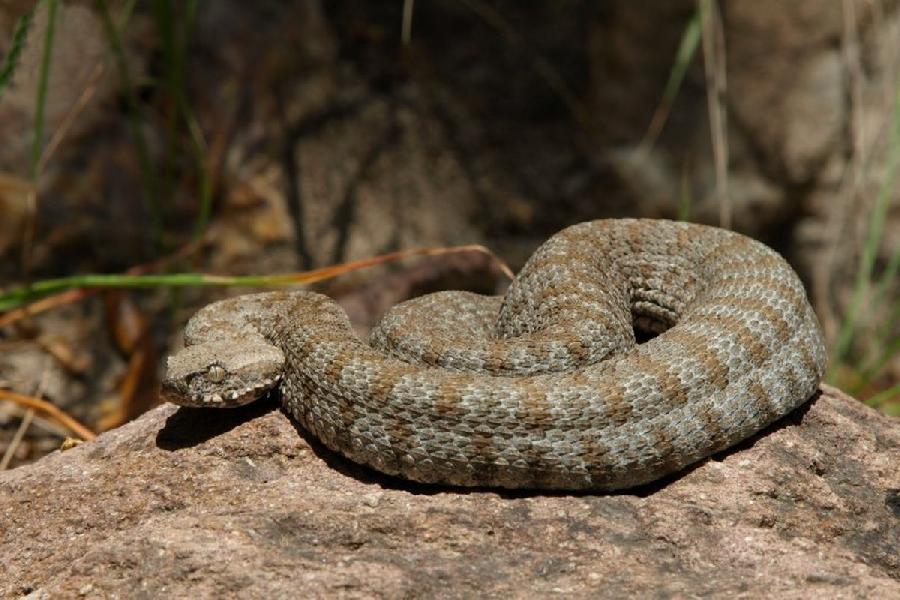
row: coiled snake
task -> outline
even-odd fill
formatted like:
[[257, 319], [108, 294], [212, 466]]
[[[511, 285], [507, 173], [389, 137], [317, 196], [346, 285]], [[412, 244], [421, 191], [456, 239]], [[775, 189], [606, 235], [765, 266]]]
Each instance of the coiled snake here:
[[[440, 292], [398, 304], [376, 325], [367, 344], [354, 334], [344, 310], [324, 295], [303, 291], [246, 295], [212, 304], [199, 311], [186, 326], [186, 348], [169, 358], [162, 396], [180, 405], [222, 407], [243, 405], [278, 387], [285, 409], [330, 449], [379, 471], [417, 481], [465, 486], [615, 490], [653, 481], [745, 439], [802, 404], [815, 392], [826, 362], [819, 326], [797, 275], [777, 253], [750, 238], [713, 227], [657, 220], [602, 220], [574, 225], [553, 236], [534, 253], [502, 298], [462, 292]], [[656, 336], [636, 344], [635, 332]]]

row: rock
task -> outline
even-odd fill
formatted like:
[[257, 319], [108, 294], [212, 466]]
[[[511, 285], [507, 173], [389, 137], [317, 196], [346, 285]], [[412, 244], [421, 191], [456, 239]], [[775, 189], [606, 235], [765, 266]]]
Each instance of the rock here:
[[817, 2], [788, 6], [776, 0], [762, 0], [765, 7], [745, 5], [730, 7], [725, 17], [728, 34], [729, 92], [731, 116], [750, 138], [764, 164], [760, 165], [769, 175], [777, 173], [783, 185], [796, 185], [813, 181], [831, 154], [840, 152], [846, 137], [845, 128], [848, 115], [845, 66], [842, 61], [840, 44], [842, 27], [841, 6], [835, 3]]
[[271, 403], [215, 412], [164, 405], [94, 441], [0, 475], [0, 597], [65, 597], [430, 597], [505, 596], [672, 597], [900, 597], [900, 421], [882, 415], [825, 385], [816, 399], [754, 438], [664, 482], [619, 494], [543, 494], [427, 487], [387, 478], [347, 462], [309, 439]]

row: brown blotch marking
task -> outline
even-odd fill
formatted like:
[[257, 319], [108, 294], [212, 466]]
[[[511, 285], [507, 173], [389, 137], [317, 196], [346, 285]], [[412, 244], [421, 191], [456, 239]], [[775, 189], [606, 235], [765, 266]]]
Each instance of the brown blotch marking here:
[[596, 435], [585, 434], [580, 440], [580, 444], [583, 449], [585, 463], [594, 484], [599, 485], [611, 479], [613, 463], [612, 458], [612, 452], [608, 444], [604, 442]]
[[555, 254], [546, 254], [542, 253], [539, 255], [532, 255], [526, 264], [527, 273], [529, 273], [533, 276], [537, 272], [543, 271], [548, 267], [558, 264], [563, 258]]
[[470, 462], [488, 465], [493, 464], [500, 454], [494, 443], [496, 438], [492, 432], [485, 432], [476, 430], [472, 434], [468, 445], [472, 452], [472, 455], [476, 458]]
[[717, 408], [717, 404], [713, 402], [707, 402], [702, 405], [702, 409], [695, 412], [704, 424], [703, 431], [709, 435], [711, 441], [710, 445], [718, 450], [722, 449], [727, 446], [730, 441], [726, 436], [721, 426], [722, 418], [722, 412]]
[[800, 359], [804, 367], [807, 372], [816, 373], [820, 378], [823, 374], [823, 369], [818, 363], [813, 355], [805, 344], [802, 344], [799, 349], [801, 355]]
[[313, 338], [304, 336], [298, 336], [290, 341], [284, 350], [288, 353], [290, 357], [289, 363], [296, 364], [303, 363], [313, 352], [317, 344]]
[[290, 322], [301, 323], [309, 322], [309, 314], [316, 314], [316, 327], [315, 332], [317, 340], [326, 341], [343, 341], [349, 337], [358, 341], [358, 338], [353, 330], [345, 311], [327, 297], [319, 297], [291, 305], [290, 310]]
[[573, 336], [565, 343], [566, 348], [573, 360], [573, 363], [577, 365], [583, 365], [591, 355], [589, 346], [583, 342], [580, 338]]
[[[776, 339], [780, 342], [786, 341], [793, 332], [781, 312], [769, 303], [759, 298], [743, 296], [727, 296], [705, 304], [704, 307], [738, 307], [759, 312], [763, 319], [773, 324], [776, 331]], [[805, 309], [804, 305], [806, 301], [805, 297], [794, 291], [788, 285], [777, 291], [783, 297], [787, 298], [793, 313], [798, 314]], [[717, 317], [713, 315], [695, 315], [694, 318], [699, 321], [708, 316], [710, 321], [714, 319], [724, 324], [724, 317]], [[764, 352], [768, 349], [760, 344]]]
[[682, 467], [682, 462], [676, 454], [676, 449], [672, 441], [672, 437], [667, 429], [664, 425], [656, 425], [650, 429], [649, 433], [652, 435], [654, 441], [653, 446], [657, 451], [657, 457], [655, 462], [659, 465], [658, 472], [674, 472]]
[[695, 315], [692, 320], [695, 322], [705, 322], [736, 337], [738, 343], [741, 347], [746, 349], [754, 360], [752, 365], [757, 366], [765, 362], [769, 355], [770, 348], [747, 326], [740, 322], [733, 321], [717, 315]]
[[[556, 282], [552, 285], [545, 288], [542, 295], [541, 300], [545, 301], [549, 299], [553, 299], [562, 300], [564, 296], [569, 296], [565, 300], [567, 305], [573, 302], [572, 296], [578, 297], [584, 294], [577, 285], [570, 280]], [[581, 304], [576, 302], [575, 307]]]
[[598, 308], [590, 307], [583, 304], [575, 304], [565, 307], [566, 315], [567, 320], [579, 323], [586, 322], [592, 322], [607, 328], [616, 328], [617, 324], [627, 322], [629, 319], [627, 315], [621, 311], [620, 303], [611, 299], [608, 297], [595, 298], [596, 303], [600, 305]]
[[400, 368], [394, 367], [379, 369], [373, 381], [369, 382], [367, 390], [367, 396], [373, 406], [378, 407], [384, 407], [389, 405], [391, 400], [393, 389], [402, 378], [409, 374], [411, 368]]
[[806, 400], [806, 398], [802, 397], [800, 383], [794, 370], [795, 369], [785, 369], [781, 371], [784, 378], [784, 381], [788, 390], [788, 396], [791, 398], [795, 398], [802, 402]]
[[683, 255], [688, 250], [694, 250], [694, 245], [696, 242], [698, 233], [694, 227], [677, 227], [676, 241], [679, 253]]
[[357, 352], [353, 349], [339, 348], [336, 354], [330, 356], [325, 366], [324, 373], [328, 381], [333, 382], [335, 387], [339, 387], [343, 370], [352, 360], [358, 356]]
[[[759, 311], [765, 320], [773, 325], [775, 329], [775, 337], [778, 342], [784, 342], [788, 340], [793, 332], [785, 319], [779, 311], [773, 307], [764, 303], [760, 302]], [[753, 303], [749, 302], [744, 305], [749, 306]]]
[[427, 364], [445, 366], [448, 358], [447, 353], [448, 344], [444, 340], [439, 337], [434, 337], [429, 339], [425, 345], [421, 354], [421, 361]]
[[[590, 231], [586, 229], [579, 229], [575, 231], [567, 231], [561, 239], [565, 243], [560, 246], [564, 251], [567, 265], [579, 265], [592, 274], [598, 270], [611, 273], [617, 271], [619, 267], [616, 261], [610, 260], [611, 256], [616, 255], [623, 250], [620, 238], [616, 234], [615, 228], [600, 226]], [[552, 262], [557, 263], [562, 257], [558, 257]]]
[[513, 365], [508, 359], [508, 354], [505, 345], [498, 343], [488, 345], [484, 359], [484, 371], [493, 374], [503, 374], [513, 372]]
[[602, 385], [599, 390], [602, 403], [606, 408], [610, 424], [614, 425], [621, 426], [629, 422], [633, 416], [633, 408], [626, 398], [626, 389], [614, 379], [610, 378], [606, 385]]
[[[778, 277], [777, 273], [785, 270], [789, 266], [784, 259], [775, 254], [767, 254], [763, 255], [740, 256], [734, 259], [720, 260], [714, 263], [714, 267], [721, 273], [739, 273], [745, 270], [748, 265], [758, 269], [763, 268], [769, 270], [773, 276]], [[728, 279], [732, 281], [735, 279]]]
[[[499, 450], [495, 445], [498, 440], [503, 443], [492, 429], [493, 425], [488, 418], [496, 409], [498, 402], [491, 393], [484, 393], [479, 395], [478, 403], [476, 411], [468, 416], [467, 423], [473, 430], [469, 438], [468, 445], [475, 459], [470, 462], [476, 464], [480, 463], [481, 478], [494, 478], [493, 472], [496, 468], [495, 462], [499, 455]], [[492, 426], [486, 431], [479, 431], [477, 427]]]
[[[758, 286], [755, 290], [749, 285], [742, 289], [739, 286], [744, 283], [749, 284], [759, 284], [763, 283], [768, 284], [768, 290], [774, 292], [780, 297], [786, 300], [794, 313], [801, 314], [807, 303], [805, 292], [797, 287], [784, 283], [782, 279], [777, 277], [765, 278], [750, 276], [731, 279], [727, 282], [730, 284], [737, 284], [735, 291], [740, 294], [739, 298], [745, 301], [750, 301], [763, 302], [756, 295], [761, 291]], [[742, 295], [752, 292], [752, 296]], [[765, 306], [772, 306], [766, 303]]]
[[568, 381], [567, 386], [571, 387], [583, 385], [594, 385], [590, 382], [596, 380], [589, 380], [584, 369], [577, 369], [570, 372], [566, 373], [567, 381]]
[[644, 281], [651, 279], [658, 275], [658, 271], [656, 267], [644, 257], [641, 257], [636, 263], [637, 270]]
[[[342, 426], [336, 434], [349, 436], [351, 428], [359, 416], [359, 407], [349, 399], [353, 395], [348, 393], [335, 394], [338, 399], [337, 408], [341, 421]], [[332, 382], [333, 388], [341, 387], [341, 378], [343, 370], [350, 361], [358, 355], [351, 349], [343, 349], [330, 358], [324, 372], [328, 381]]]
[[637, 371], [652, 376], [666, 403], [661, 409], [659, 413], [666, 412], [662, 409], [670, 410], [682, 406], [688, 403], [688, 390], [678, 377], [667, 370], [666, 364], [643, 353], [639, 352], [634, 354], [631, 358]]
[[546, 429], [550, 423], [554, 421], [551, 411], [551, 404], [547, 396], [548, 390], [542, 386], [530, 385], [523, 390], [523, 394], [520, 399], [521, 413], [517, 416], [521, 422], [526, 423], [529, 429], [538, 430]]
[[603, 245], [606, 241], [609, 228], [601, 226], [594, 226], [593, 228], [581, 227], [570, 228], [563, 231], [558, 239], [571, 249], [575, 249], [589, 247], [595, 247], [599, 245]]
[[711, 341], [707, 336], [700, 334], [695, 334], [676, 327], [666, 332], [667, 339], [685, 348], [687, 355], [693, 355], [704, 367], [707, 374], [706, 381], [723, 391], [728, 384], [730, 371], [729, 367], [718, 358], [709, 348]]
[[577, 265], [583, 268], [591, 269], [597, 266], [598, 262], [598, 251], [596, 238], [590, 237], [585, 237], [584, 241], [576, 244], [572, 244], [567, 248], [565, 260], [568, 265]]
[[596, 265], [598, 257], [596, 244], [597, 240], [594, 236], [570, 236], [554, 246], [554, 252], [542, 252], [538, 255], [533, 255], [526, 265], [527, 270], [533, 277], [536, 272], [544, 271], [548, 267], [564, 263], [567, 268], [573, 268], [579, 265], [589, 269]]
[[[759, 306], [765, 306], [774, 309], [771, 304], [766, 303], [756, 296], [760, 291], [760, 284], [765, 284], [765, 289], [775, 292], [778, 296], [786, 300], [792, 311], [796, 314], [802, 314], [806, 308], [807, 302], [805, 293], [794, 286], [785, 283], [778, 277], [743, 276], [727, 280], [727, 284], [733, 289], [733, 295], [728, 297], [728, 301], [733, 303], [739, 301], [760, 303]], [[723, 305], [723, 299], [717, 299], [704, 304], [715, 305]]]
[[435, 394], [433, 401], [434, 409], [436, 415], [452, 419], [458, 419], [464, 412], [461, 406], [461, 384], [465, 379], [455, 375], [451, 375], [444, 378]]
[[410, 449], [410, 445], [415, 433], [410, 423], [402, 420], [394, 416], [390, 421], [386, 429], [391, 439], [393, 449], [396, 451], [405, 451]]
[[752, 243], [748, 238], [734, 234], [717, 246], [711, 252], [706, 255], [704, 262], [712, 261], [714, 265], [718, 266], [718, 264], [723, 262], [722, 258], [731, 254], [737, 255], [744, 258], [744, 262], [750, 260], [753, 254], [746, 252], [747, 247]]
[[756, 407], [760, 414], [765, 415], [764, 420], [768, 422], [776, 415], [776, 410], [767, 391], [761, 383], [757, 381], [753, 381], [748, 387], [748, 391], [755, 407]]
[[368, 385], [367, 394], [369, 400], [375, 411], [380, 413], [386, 417], [391, 417], [385, 419], [386, 430], [391, 438], [395, 448], [404, 448], [408, 445], [413, 432], [409, 424], [398, 418], [398, 411], [394, 410], [389, 412], [384, 409], [390, 404], [394, 388], [411, 370], [403, 368], [400, 369], [382, 369]]
[[[739, 343], [755, 360], [756, 365], [764, 363], [769, 355], [771, 350], [751, 328], [743, 323], [739, 322], [731, 322], [727, 329], [737, 337]], [[780, 323], [776, 322], [776, 328], [780, 334]]]
[[640, 221], [636, 221], [629, 224], [627, 229], [628, 247], [635, 254], [639, 254], [643, 252], [648, 234], [652, 234], [654, 232], [648, 230], [646, 224]]

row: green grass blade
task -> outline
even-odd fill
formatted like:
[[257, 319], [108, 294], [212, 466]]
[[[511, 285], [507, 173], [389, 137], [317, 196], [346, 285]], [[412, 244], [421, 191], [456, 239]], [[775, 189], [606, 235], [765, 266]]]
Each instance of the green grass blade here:
[[[142, 193], [151, 221], [156, 249], [162, 249], [163, 227], [163, 213], [160, 205], [159, 194], [147, 144], [142, 126], [145, 121], [142, 108], [131, 79], [130, 71], [120, 36], [118, 26], [114, 23], [106, 0], [94, 0], [101, 17], [106, 35], [113, 53], [128, 105], [128, 120], [137, 153], [142, 182]], [[128, 6], [129, 11], [133, 8], [132, 4]]]
[[841, 326], [832, 357], [832, 369], [828, 379], [833, 384], [840, 366], [849, 351], [863, 303], [871, 287], [874, 266], [881, 241], [888, 208], [894, 191], [897, 169], [900, 164], [900, 90], [898, 90], [890, 118], [890, 133], [885, 175], [869, 219], [867, 234], [848, 312]]
[[198, 241], [205, 232], [212, 211], [212, 183], [209, 169], [207, 147], [205, 137], [187, 96], [185, 83], [186, 61], [191, 30], [195, 21], [198, 4], [197, 0], [185, 2], [182, 32], [175, 64], [178, 84], [174, 89], [180, 116], [186, 126], [191, 147], [193, 161], [198, 183], [199, 206], [194, 225], [193, 239]]
[[701, 37], [701, 9], [698, 7], [685, 27], [662, 96], [642, 141], [639, 146], [645, 150], [649, 149], [655, 142], [665, 124], [672, 105], [680, 89], [687, 71], [696, 53]]
[[[857, 384], [850, 391], [854, 393], [867, 384], [896, 354], [900, 353], [900, 338], [891, 340], [895, 326], [900, 318], [900, 302], [896, 302], [891, 308], [886, 319], [874, 333], [875, 341], [861, 368]], [[881, 275], [872, 295], [871, 306], [881, 306], [892, 284], [896, 280], [897, 274], [900, 269], [900, 245], [894, 251]]]
[[896, 396], [900, 396], [900, 384], [896, 385], [880, 392], [867, 399], [865, 402], [868, 405], [876, 408], [888, 403], [888, 401]]
[[198, 180], [199, 207], [194, 225], [193, 240], [198, 240], [202, 237], [209, 222], [212, 210], [212, 183], [209, 171], [205, 140], [201, 130], [189, 106], [185, 105], [182, 110], [189, 129], [193, 156]]
[[55, 34], [56, 16], [60, 0], [46, 0], [48, 15], [48, 22], [44, 40], [43, 54], [40, 68], [37, 95], [35, 105], [33, 136], [30, 169], [30, 176], [33, 181], [38, 174], [37, 169], [43, 151], [44, 119], [49, 78]]
[[0, 313], [12, 310], [42, 297], [76, 288], [142, 288], [199, 286], [203, 287], [216, 286], [265, 286], [296, 285], [304, 282], [302, 274], [279, 274], [259, 276], [219, 276], [200, 273], [174, 273], [154, 275], [88, 274], [38, 281], [27, 287], [15, 287], [0, 294]]
[[185, 3], [185, 23], [187, 28], [191, 28], [194, 23], [199, 5], [199, 0], [187, 0]]
[[163, 72], [162, 84], [171, 96], [175, 109], [170, 115], [168, 136], [170, 164], [166, 170], [166, 181], [170, 179], [175, 166], [180, 148], [176, 143], [182, 126], [186, 130], [190, 151], [190, 155], [197, 181], [198, 208], [193, 230], [193, 239], [197, 240], [203, 235], [210, 217], [212, 205], [212, 185], [208, 167], [206, 141], [187, 96], [186, 89], [186, 75], [187, 53], [190, 31], [196, 16], [197, 4], [196, 0], [176, 5], [170, 0], [153, 0], [155, 22], [161, 39]]
[[663, 100], [669, 104], [673, 102], [680, 88], [687, 70], [695, 55], [699, 45], [700, 35], [700, 11], [697, 9], [685, 28], [677, 51], [675, 61], [672, 67], [663, 95]]
[[897, 275], [900, 270], [900, 244], [892, 254], [885, 268], [880, 277], [873, 296], [872, 304], [877, 307], [884, 298], [890, 287], [896, 280]]
[[880, 373], [883, 368], [887, 365], [894, 355], [900, 353], [900, 337], [890, 340], [885, 339], [883, 343], [879, 344], [879, 352], [878, 356], [862, 369], [859, 375], [858, 381], [849, 391], [854, 394], [858, 393], [865, 386], [876, 376]]
[[1, 99], [12, 78], [18, 65], [19, 58], [25, 47], [26, 40], [33, 21], [35, 11], [37, 4], [33, 8], [21, 16], [16, 25], [13, 35], [11, 46], [0, 68], [0, 97]]
[[407, 258], [422, 256], [437, 256], [466, 252], [476, 252], [490, 256], [499, 269], [511, 280], [515, 277], [508, 266], [488, 249], [476, 244], [460, 246], [412, 248], [307, 271], [266, 275], [234, 276], [222, 276], [199, 273], [184, 273], [141, 275], [115, 274], [88, 274], [38, 281], [29, 286], [20, 286], [0, 291], [0, 312], [10, 311], [42, 297], [78, 288], [132, 288], [200, 286], [263, 286], [304, 285], [333, 278], [346, 273]]

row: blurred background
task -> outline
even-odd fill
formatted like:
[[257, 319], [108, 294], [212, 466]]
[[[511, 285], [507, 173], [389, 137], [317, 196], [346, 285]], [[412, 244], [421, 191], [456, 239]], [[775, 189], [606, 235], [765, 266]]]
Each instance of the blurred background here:
[[[633, 217], [671, 218], [723, 226], [758, 238], [781, 252], [800, 273], [826, 334], [831, 355], [828, 380], [885, 413], [900, 415], [900, 209], [895, 192], [900, 149], [900, 6], [891, 0], [719, 1], [321, 0], [143, 0], [5, 0], [0, 12], [0, 469], [22, 464], [58, 447], [64, 436], [80, 437], [65, 418], [74, 418], [95, 432], [121, 424], [155, 405], [160, 366], [191, 313], [213, 299], [259, 288], [167, 285], [165, 277], [142, 289], [122, 289], [131, 279], [106, 279], [118, 289], [80, 287], [98, 282], [93, 274], [202, 274], [249, 275], [306, 271], [411, 248], [483, 244], [516, 269], [543, 240], [567, 225], [596, 218]], [[397, 300], [436, 289], [459, 288], [496, 294], [506, 284], [495, 260], [477, 252], [396, 261], [315, 284], [340, 300], [362, 332]]]

